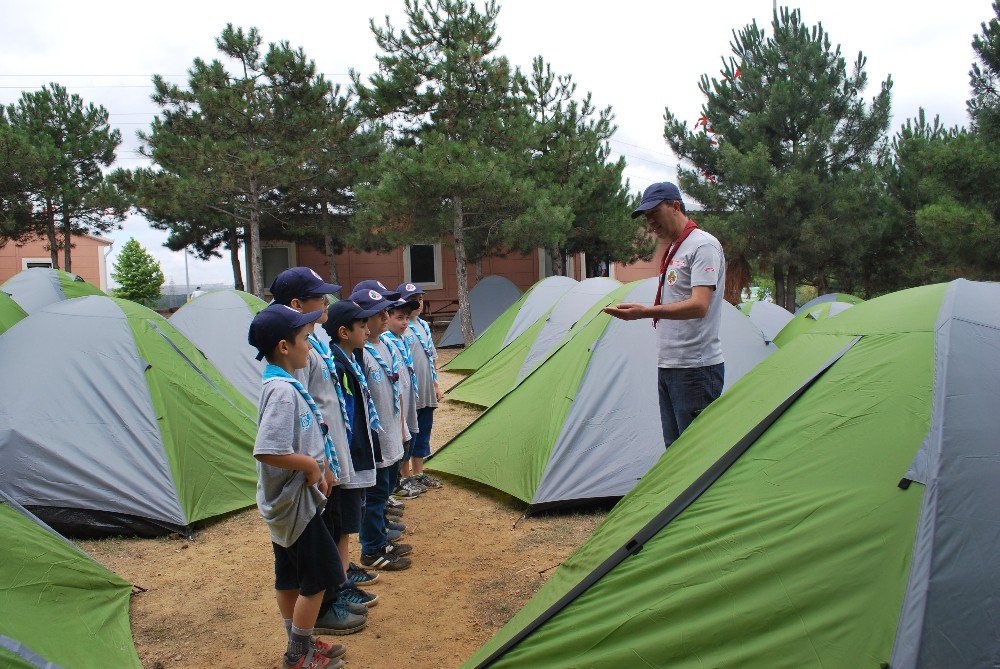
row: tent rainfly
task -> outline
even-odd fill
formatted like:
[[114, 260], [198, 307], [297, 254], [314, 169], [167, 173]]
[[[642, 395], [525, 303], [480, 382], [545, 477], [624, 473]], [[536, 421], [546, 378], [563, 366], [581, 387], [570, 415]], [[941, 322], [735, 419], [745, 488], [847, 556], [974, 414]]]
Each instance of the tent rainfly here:
[[820, 304], [831, 302], [838, 302], [853, 305], [859, 304], [864, 301], [863, 299], [847, 293], [827, 293], [816, 297], [796, 309], [795, 314], [798, 314]]
[[561, 276], [554, 276], [541, 280], [535, 284], [491, 324], [489, 328], [482, 332], [473, 343], [443, 367], [449, 371], [458, 372], [472, 372], [479, 368], [549, 311], [562, 295], [578, 282], [574, 279]]
[[47, 305], [73, 298], [92, 295], [105, 295], [102, 291], [77, 275], [60, 270], [45, 268], [30, 268], [17, 274], [0, 286], [0, 290], [7, 293], [29, 314]]
[[180, 332], [153, 311], [127, 300], [92, 296], [52, 304], [33, 313], [5, 333], [0, 344], [0, 366], [5, 378], [17, 381], [0, 385], [0, 488], [59, 531], [84, 536], [115, 534], [152, 535], [187, 531], [194, 522], [255, 504], [256, 474], [252, 450], [256, 429], [256, 408], [230, 384]]
[[266, 362], [256, 360], [257, 351], [248, 343], [247, 334], [252, 318], [268, 304], [252, 294], [235, 290], [222, 290], [209, 292], [199, 296], [183, 306], [171, 316], [170, 323], [199, 348], [213, 365], [245, 396], [256, 405], [260, 396], [262, 373]]
[[0, 291], [0, 336], [16, 323], [25, 318], [27, 314], [7, 293]]
[[747, 315], [750, 319], [762, 332], [768, 341], [774, 341], [779, 332], [793, 319], [793, 314], [781, 307], [771, 302], [754, 301], [741, 303], [739, 307], [740, 311]]
[[[529, 504], [529, 510], [576, 505], [624, 496], [664, 452], [656, 389], [656, 336], [649, 320], [625, 322], [603, 313], [597, 305], [589, 313], [589, 319], [542, 364], [427, 461], [427, 468], [480, 482], [503, 491]], [[732, 305], [723, 302], [721, 336], [726, 363], [726, 389], [774, 350], [752, 323]], [[651, 304], [658, 280], [653, 277], [622, 286], [606, 298], [609, 303], [632, 302]]]
[[61, 667], [87, 669], [141, 667], [131, 634], [129, 612], [131, 585], [103, 567], [48, 527], [4, 493], [0, 492], [0, 533], [5, 539], [0, 545], [0, 666], [21, 668], [54, 669]]
[[[521, 297], [521, 292], [509, 279], [495, 275], [489, 275], [478, 281], [469, 293], [469, 302], [472, 313], [474, 335], [485, 332], [505, 311]], [[439, 348], [462, 346], [464, 343], [458, 313], [446, 329], [438, 345]]]
[[703, 413], [576, 552], [566, 559], [529, 603], [467, 662], [466, 667], [621, 667], [625, 657], [637, 666], [678, 668], [883, 667], [1000, 667], [1000, 324], [1000, 284], [960, 281], [897, 292], [856, 306], [804, 334], [766, 360]]
[[603, 278], [591, 278], [573, 285], [544, 316], [536, 321], [475, 372], [461, 381], [449, 391], [449, 398], [486, 407], [491, 406], [513, 388], [535, 368], [544, 362], [558, 346], [575, 332], [575, 326], [589, 321], [592, 316], [589, 312], [596, 307], [597, 311], [610, 303], [608, 295], [622, 285], [613, 279]]
[[788, 345], [792, 340], [815, 327], [821, 322], [834, 317], [853, 306], [849, 303], [832, 301], [827, 301], [814, 306], [806, 310], [800, 310], [778, 333], [774, 339], [774, 343], [780, 347]]

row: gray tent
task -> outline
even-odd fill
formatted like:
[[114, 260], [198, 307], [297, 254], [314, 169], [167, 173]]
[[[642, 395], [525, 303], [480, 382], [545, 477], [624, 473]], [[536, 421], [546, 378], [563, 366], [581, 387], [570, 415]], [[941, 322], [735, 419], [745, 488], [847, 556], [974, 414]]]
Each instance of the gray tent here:
[[739, 308], [762, 332], [768, 341], [773, 341], [782, 328], [795, 317], [789, 311], [771, 302], [755, 301], [740, 304]]
[[259, 400], [261, 385], [261, 375], [266, 362], [256, 360], [257, 351], [248, 343], [247, 334], [253, 316], [267, 305], [264, 301], [248, 293], [234, 290], [221, 290], [203, 294], [189, 302], [171, 316], [170, 322], [201, 350], [211, 363], [245, 396], [256, 404]]
[[[490, 275], [478, 281], [469, 294], [469, 300], [471, 308], [474, 333], [478, 335], [483, 332], [509, 307], [516, 302], [521, 295], [521, 291], [509, 280], [502, 276]], [[454, 318], [445, 331], [438, 345], [441, 348], [459, 346], [464, 345], [458, 314]]]
[[153, 311], [129, 301], [91, 295], [46, 306], [11, 327], [0, 342], [0, 366], [4, 379], [0, 392], [0, 487], [57, 530], [78, 535], [123, 534], [154, 534], [185, 530], [197, 521], [253, 505], [257, 480], [252, 451], [256, 428], [256, 408], [231, 385], [180, 332]]
[[8, 294], [29, 314], [47, 305], [68, 299], [90, 295], [104, 295], [102, 291], [77, 275], [59, 270], [46, 268], [29, 268], [12, 277], [2, 285], [2, 290]]
[[501, 348], [506, 347], [551, 310], [561, 297], [578, 283], [575, 279], [562, 276], [552, 276], [541, 280], [532, 287], [503, 340]]
[[797, 314], [820, 304], [828, 302], [841, 302], [850, 305], [854, 305], [863, 302], [862, 299], [847, 293], [827, 293], [816, 297], [796, 309], [795, 313]]

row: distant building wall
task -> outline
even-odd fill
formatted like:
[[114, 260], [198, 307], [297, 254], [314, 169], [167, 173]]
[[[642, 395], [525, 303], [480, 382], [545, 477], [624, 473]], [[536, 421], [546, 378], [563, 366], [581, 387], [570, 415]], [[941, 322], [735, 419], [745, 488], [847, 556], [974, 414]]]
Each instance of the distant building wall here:
[[[111, 240], [85, 235], [75, 235], [73, 239], [73, 247], [71, 251], [71, 271], [104, 291], [108, 289], [108, 275], [105, 255], [112, 244]], [[48, 242], [41, 237], [22, 244], [9, 242], [0, 249], [0, 284], [31, 265], [50, 266], [50, 253], [46, 247]], [[59, 251], [60, 265], [63, 258], [63, 251]]]

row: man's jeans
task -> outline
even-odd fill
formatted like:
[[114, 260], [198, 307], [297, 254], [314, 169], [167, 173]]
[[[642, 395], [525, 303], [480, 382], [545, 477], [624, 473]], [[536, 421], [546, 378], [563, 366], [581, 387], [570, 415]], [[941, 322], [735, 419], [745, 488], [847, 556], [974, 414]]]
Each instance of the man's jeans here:
[[669, 447], [701, 412], [713, 401], [720, 396], [724, 382], [724, 362], [716, 365], [696, 368], [658, 368], [659, 406], [665, 447]]
[[374, 485], [366, 489], [365, 504], [359, 536], [363, 554], [373, 554], [382, 550], [388, 544], [385, 519], [385, 510], [388, 497], [391, 492], [391, 488], [394, 468], [398, 468], [398, 462], [393, 465], [376, 469], [376, 480]]

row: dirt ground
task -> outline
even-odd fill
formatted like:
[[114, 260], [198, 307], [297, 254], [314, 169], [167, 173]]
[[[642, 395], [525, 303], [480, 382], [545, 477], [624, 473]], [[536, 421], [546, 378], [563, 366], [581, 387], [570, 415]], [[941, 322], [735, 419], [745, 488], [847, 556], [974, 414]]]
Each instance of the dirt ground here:
[[[347, 663], [354, 667], [404, 666], [417, 668], [456, 667], [488, 639], [533, 595], [555, 567], [588, 537], [603, 517], [603, 512], [532, 517], [515, 524], [523, 512], [523, 504], [485, 487], [449, 478], [443, 488], [406, 502], [404, 541], [413, 545], [413, 567], [403, 572], [382, 573], [378, 582], [367, 588], [380, 599], [370, 612], [368, 627], [359, 634], [327, 638], [348, 646]], [[273, 596], [273, 557], [266, 528], [255, 509], [248, 509], [202, 528], [191, 542], [181, 539], [117, 539], [81, 542], [81, 547], [120, 576], [147, 590], [133, 597], [131, 605], [132, 631], [140, 657], [146, 669], [185, 667], [277, 667], [285, 645], [284, 631]], [[432, 446], [437, 449], [472, 421], [479, 413], [474, 408], [447, 400], [436, 412]], [[446, 389], [458, 381], [459, 375], [442, 373], [442, 386]], [[356, 541], [352, 546], [353, 560], [358, 561]], [[455, 353], [442, 351], [445, 361]]]

